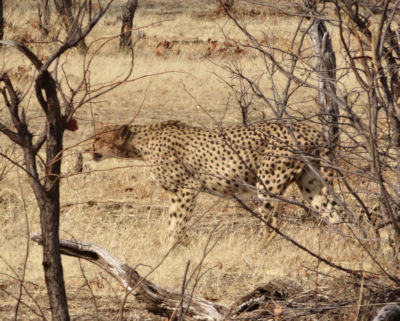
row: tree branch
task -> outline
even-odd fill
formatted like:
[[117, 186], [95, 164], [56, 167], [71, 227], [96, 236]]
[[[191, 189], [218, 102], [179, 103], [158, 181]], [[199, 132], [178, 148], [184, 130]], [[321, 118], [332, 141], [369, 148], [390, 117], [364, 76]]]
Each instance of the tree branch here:
[[43, 64], [31, 50], [21, 43], [11, 40], [0, 40], [0, 44], [3, 44], [17, 49], [29, 59], [38, 71], [42, 68]]
[[[51, 63], [69, 49], [75, 46], [82, 40], [86, 38], [86, 37], [105, 13], [113, 1], [114, 0], [110, 0], [104, 8], [104, 9], [100, 10], [98, 14], [93, 18], [83, 30], [79, 28], [73, 28], [70, 29], [66, 38], [65, 42], [45, 61], [43, 65], [43, 69], [47, 70]], [[77, 33], [77, 29], [81, 30]]]
[[[88, 243], [83, 243], [76, 241], [60, 240], [60, 253], [66, 255], [85, 259], [99, 266], [121, 282], [122, 285], [137, 298], [137, 300], [145, 305], [147, 310], [155, 314], [170, 318], [181, 305], [186, 312], [183, 320], [223, 320], [223, 316], [229, 312], [228, 306], [213, 303], [203, 299], [194, 297], [186, 294], [183, 298], [180, 291], [161, 287], [147, 280], [142, 278], [136, 270], [119, 260], [106, 250], [96, 245]], [[42, 238], [39, 234], [32, 233], [30, 239], [42, 245]]]
[[[151, 313], [169, 318], [169, 320], [186, 320], [190, 321], [199, 320], [211, 321], [228, 320], [271, 320], [276, 318], [282, 320], [306, 320], [310, 316], [318, 316], [325, 315], [334, 319], [343, 318], [354, 305], [355, 300], [350, 296], [319, 292], [305, 289], [294, 281], [280, 280], [273, 280], [259, 286], [252, 291], [242, 296], [229, 307], [192, 296], [193, 293], [185, 294], [184, 292], [161, 287], [143, 278], [136, 270], [119, 260], [106, 250], [94, 244], [84, 243], [78, 241], [60, 240], [60, 252], [66, 255], [84, 259], [97, 265], [112, 275], [124, 286], [128, 293], [132, 293], [141, 304]], [[398, 292], [397, 288], [382, 287], [379, 291], [374, 285], [374, 297], [376, 301], [372, 302], [366, 293], [366, 299], [368, 304], [391, 301]], [[31, 240], [40, 244], [43, 242], [42, 237], [35, 233], [31, 233]], [[366, 306], [362, 313], [371, 317], [371, 310]], [[180, 316], [179, 309], [183, 312]]]

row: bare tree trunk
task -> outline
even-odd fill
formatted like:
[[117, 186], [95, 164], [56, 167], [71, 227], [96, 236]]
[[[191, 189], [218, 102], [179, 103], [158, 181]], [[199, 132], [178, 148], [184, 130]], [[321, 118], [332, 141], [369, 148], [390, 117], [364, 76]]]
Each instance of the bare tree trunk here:
[[[0, 0], [0, 40], [2, 40], [4, 36], [4, 25], [3, 8], [3, 0]], [[0, 43], [0, 47], [2, 46]]]
[[[59, 184], [64, 126], [61, 115], [60, 106], [57, 96], [56, 83], [47, 70], [41, 70], [42, 64], [36, 56], [28, 49], [16, 43], [2, 41], [6, 44], [11, 44], [25, 53], [40, 71], [35, 83], [36, 92], [40, 94], [40, 101], [47, 117], [47, 128], [34, 144], [32, 140], [33, 135], [29, 132], [24, 111], [19, 112], [20, 97], [14, 89], [10, 80], [6, 74], [1, 74], [0, 81], [6, 86], [0, 90], [17, 132], [10, 131], [4, 124], [0, 123], [0, 130], [16, 143], [22, 147], [24, 154], [24, 165], [26, 170], [40, 210], [40, 219], [43, 236], [43, 265], [50, 306], [53, 320], [62, 321], [69, 321], [68, 307], [65, 290], [59, 245]], [[46, 173], [43, 184], [38, 174], [36, 164], [36, 154], [46, 140]], [[46, 101], [42, 96], [45, 91]]]
[[329, 149], [332, 155], [339, 142], [339, 128], [338, 124], [339, 114], [339, 110], [338, 105], [333, 98], [336, 94], [336, 59], [335, 54], [332, 48], [332, 42], [328, 31], [323, 20], [316, 18], [315, 10], [316, 6], [315, 1], [311, 0], [304, 0], [305, 5], [310, 14], [310, 19], [308, 33], [313, 42], [317, 60], [317, 64], [316, 68], [318, 73], [318, 86], [320, 90], [318, 93], [321, 112], [321, 118], [323, 125], [323, 133], [329, 145]]
[[[0, 118], [0, 132], [7, 136], [11, 141], [22, 148], [24, 155], [24, 162], [23, 167], [27, 174], [40, 210], [40, 220], [43, 237], [43, 265], [50, 306], [53, 320], [66, 321], [70, 320], [65, 289], [60, 251], [59, 234], [61, 165], [63, 150], [63, 136], [65, 129], [73, 130], [70, 124], [74, 110], [74, 105], [72, 101], [65, 103], [66, 107], [63, 114], [57, 94], [61, 90], [61, 95], [65, 96], [48, 70], [52, 62], [57, 59], [66, 51], [76, 45], [87, 36], [108, 9], [112, 1], [107, 3], [85, 27], [80, 26], [75, 22], [63, 45], [59, 48], [43, 62], [26, 46], [18, 42], [7, 40], [0, 40], [0, 44], [6, 45], [15, 48], [28, 59], [35, 68], [37, 72], [34, 85], [34, 90], [36, 97], [45, 116], [41, 133], [30, 131], [28, 122], [26, 118], [25, 111], [20, 105], [24, 97], [14, 88], [11, 81], [6, 72], [0, 72], [0, 97], [2, 97], [4, 109], [8, 109], [9, 119]], [[39, 152], [44, 145], [46, 150], [45, 168], [46, 172], [43, 178], [39, 176], [36, 163]], [[63, 0], [70, 4], [70, 0]]]
[[[61, 260], [59, 242], [59, 219], [60, 207], [59, 198], [60, 194], [59, 189], [63, 144], [62, 144], [64, 129], [59, 101], [57, 95], [56, 83], [47, 70], [42, 70], [37, 77], [35, 82], [36, 92], [45, 92], [47, 101], [45, 105], [47, 118], [46, 139], [46, 173], [44, 184], [40, 184], [35, 176], [30, 176], [30, 182], [34, 192], [40, 211], [40, 217], [41, 229], [44, 237], [43, 248], [43, 266], [53, 320], [69, 320], [68, 308], [63, 276], [63, 270]], [[32, 174], [37, 173], [35, 156], [32, 152], [32, 148], [24, 148], [25, 162], [26, 166], [32, 171]]]
[[[66, 321], [70, 320], [69, 315], [63, 275], [63, 271], [60, 253], [59, 238], [59, 212], [60, 208], [59, 199], [59, 180], [61, 161], [63, 127], [60, 123], [58, 129], [51, 129], [54, 125], [49, 124], [50, 129], [47, 135], [48, 139], [54, 143], [47, 145], [46, 153], [47, 157], [46, 165], [50, 164], [49, 171], [46, 176], [44, 187], [40, 182], [37, 174], [35, 154], [30, 147], [24, 149], [24, 158], [26, 167], [29, 174], [29, 180], [39, 207], [41, 228], [43, 235], [43, 266], [46, 284], [52, 316], [53, 320], [60, 320]], [[24, 140], [32, 140], [29, 136]], [[32, 146], [32, 141], [29, 141], [30, 145], [26, 146]], [[51, 160], [56, 160], [53, 165]]]
[[68, 311], [68, 307], [63, 276], [63, 270], [60, 256], [59, 237], [59, 184], [55, 182], [54, 186], [50, 192], [48, 192], [42, 188], [34, 187], [34, 191], [40, 210], [40, 218], [41, 228], [43, 235], [43, 265], [47, 290], [49, 299], [52, 316], [52, 320], [70, 320]]
[[51, 304], [53, 319], [60, 320], [69, 320], [68, 308], [63, 277], [63, 272], [60, 254], [59, 241], [59, 234], [60, 194], [59, 187], [63, 146], [62, 144], [65, 125], [62, 119], [60, 105], [58, 101], [56, 83], [47, 70], [36, 78], [36, 85], [40, 84], [40, 89], [46, 92], [47, 104], [47, 117], [48, 121], [47, 126], [46, 162], [47, 166], [46, 171], [46, 178], [43, 187], [35, 191], [34, 190], [41, 213], [40, 218], [42, 232], [45, 236], [44, 242], [43, 261], [46, 283]]
[[[69, 32], [76, 32], [81, 35], [81, 29], [79, 25], [75, 20], [73, 16], [72, 9], [72, 4], [71, 0], [54, 0], [55, 6], [64, 25], [68, 33]], [[77, 45], [78, 52], [82, 54], [85, 54], [87, 50], [87, 47], [84, 41], [84, 39], [82, 39]]]
[[40, 0], [38, 6], [38, 12], [39, 18], [40, 30], [43, 36], [47, 36], [49, 34], [50, 28], [50, 15], [49, 0]]
[[137, 0], [127, 0], [127, 3], [125, 7], [123, 7], [122, 16], [122, 24], [120, 38], [120, 50], [130, 50], [132, 47], [132, 36], [133, 20], [134, 16], [137, 6]]

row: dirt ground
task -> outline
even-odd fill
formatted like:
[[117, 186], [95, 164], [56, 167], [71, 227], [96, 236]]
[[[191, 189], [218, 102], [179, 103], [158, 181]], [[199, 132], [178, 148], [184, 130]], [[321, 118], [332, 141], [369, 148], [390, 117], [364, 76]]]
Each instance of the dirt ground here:
[[[166, 195], [152, 179], [147, 167], [137, 161], [108, 160], [96, 164], [84, 153], [84, 172], [78, 175], [70, 175], [78, 152], [82, 151], [97, 122], [112, 124], [132, 122], [148, 123], [175, 118], [192, 125], [212, 128], [216, 126], [241, 123], [241, 114], [234, 94], [228, 85], [235, 81], [225, 67], [238, 66], [251, 76], [259, 75], [260, 85], [271, 91], [268, 79], [263, 73], [264, 61], [249, 45], [249, 41], [217, 7], [214, 1], [140, 0], [134, 22], [136, 26], [133, 73], [125, 84], [83, 106], [76, 114], [79, 131], [66, 133], [61, 192], [61, 237], [94, 243], [104, 247], [120, 259], [146, 274], [159, 264], [168, 250], [165, 245], [167, 202]], [[266, 248], [260, 246], [260, 223], [233, 202], [202, 194], [195, 211], [189, 247], [173, 252], [148, 278], [161, 286], [180, 289], [188, 261], [193, 272], [200, 263], [204, 274], [196, 286], [195, 295], [228, 305], [258, 285], [277, 278], [296, 281], [309, 289], [332, 284], [332, 277], [345, 278], [279, 237]], [[0, 156], [0, 320], [7, 320], [29, 320], [50, 319], [41, 262], [41, 247], [28, 241], [29, 232], [40, 232], [38, 209], [27, 178], [22, 171]], [[125, 293], [119, 284], [96, 266], [73, 258], [63, 257], [65, 280], [72, 320], [118, 320]], [[312, 222], [302, 222], [303, 212], [289, 205], [282, 206], [293, 222], [283, 227], [286, 233], [310, 249], [345, 267], [375, 271], [377, 267], [357, 243], [345, 239]], [[120, 28], [119, 7], [125, 1], [116, 1], [87, 39], [93, 51], [100, 48], [89, 66], [92, 89], [122, 78], [130, 68], [131, 56], [117, 51]], [[235, 13], [259, 39], [267, 39], [278, 46], [286, 46], [299, 18], [284, 16], [280, 10], [295, 10], [292, 1], [264, 1], [269, 6], [256, 6], [248, 2], [237, 1]], [[37, 29], [36, 2], [20, 1], [5, 6], [5, 38], [28, 42], [34, 52], [44, 57], [57, 47], [57, 43], [40, 43]], [[24, 97], [24, 107], [32, 128], [37, 129], [44, 119], [32, 90], [33, 69], [25, 59], [13, 49], [3, 47], [0, 51], [0, 69], [8, 72]], [[72, 49], [58, 63], [60, 84], [67, 94], [80, 82], [89, 62]], [[312, 115], [316, 108], [312, 91], [305, 89], [295, 95], [288, 109]], [[124, 320], [162, 320], [146, 312], [130, 295], [122, 310]], [[21, 151], [0, 134], [0, 152], [8, 155], [18, 163], [22, 163]], [[262, 100], [255, 98], [250, 110], [251, 121], [272, 116]], [[387, 250], [383, 249], [376, 258], [381, 264], [386, 265]], [[207, 242], [216, 246], [204, 259], [203, 255]], [[6, 109], [0, 105], [0, 117], [6, 119]], [[296, 198], [298, 192], [293, 187], [287, 194]], [[349, 307], [349, 315], [358, 308], [356, 303]], [[331, 276], [323, 278], [321, 273]]]

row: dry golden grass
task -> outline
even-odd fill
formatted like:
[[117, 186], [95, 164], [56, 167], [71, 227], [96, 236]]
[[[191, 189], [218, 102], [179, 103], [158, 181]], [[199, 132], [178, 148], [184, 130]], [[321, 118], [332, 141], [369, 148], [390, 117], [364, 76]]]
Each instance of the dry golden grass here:
[[[77, 151], [93, 131], [93, 121], [119, 123], [131, 121], [146, 123], [169, 119], [178, 119], [193, 125], [212, 127], [218, 123], [231, 124], [240, 123], [241, 116], [230, 91], [213, 73], [225, 78], [230, 75], [215, 66], [232, 60], [229, 50], [208, 51], [211, 45], [209, 39], [216, 40], [222, 49], [225, 37], [221, 30], [232, 39], [244, 41], [243, 37], [223, 15], [212, 15], [214, 1], [204, 7], [194, 0], [194, 7], [182, 9], [182, 3], [154, 1], [154, 7], [148, 4], [138, 9], [134, 22], [139, 26], [145, 26], [146, 37], [137, 43], [135, 51], [135, 64], [132, 79], [147, 75], [156, 75], [128, 83], [103, 96], [90, 105], [82, 107], [76, 114], [80, 130], [66, 133], [63, 172], [67, 174], [73, 166]], [[165, 218], [168, 206], [166, 195], [151, 179], [147, 168], [135, 161], [108, 160], [95, 165], [85, 156], [85, 172], [62, 179], [61, 237], [96, 243], [145, 274], [160, 263], [168, 250], [165, 246]], [[204, 260], [201, 270], [208, 271], [199, 282], [195, 294], [228, 304], [257, 285], [275, 278], [293, 279], [307, 286], [315, 286], [318, 278], [309, 269], [329, 273], [333, 271], [279, 237], [267, 248], [258, 246], [260, 224], [246, 212], [237, 208], [234, 203], [203, 194], [195, 211], [191, 233], [193, 239], [188, 249], [180, 248], [167, 258], [148, 278], [163, 286], [180, 288], [187, 262], [191, 262], [191, 271], [200, 263], [207, 240], [217, 245]], [[14, 277], [21, 277], [26, 259], [25, 284], [32, 297], [43, 307], [47, 306], [41, 261], [41, 248], [28, 242], [28, 231], [40, 232], [38, 209], [26, 177], [21, 170], [11, 167], [0, 179], [0, 288], [8, 292], [0, 291], [0, 319], [7, 320], [13, 318], [15, 302], [10, 293], [16, 295], [20, 288]], [[72, 319], [91, 320], [97, 315], [82, 273], [83, 269], [98, 302], [100, 320], [115, 320], [124, 294], [119, 285], [93, 265], [64, 257], [63, 263]], [[355, 242], [348, 241], [313, 224], [286, 225], [284, 231], [313, 251], [337, 263], [350, 268], [372, 270], [377, 268]], [[37, 126], [43, 117], [28, 85], [34, 74], [27, 61], [13, 50], [5, 48], [0, 51], [0, 68], [8, 71], [23, 92], [28, 92], [23, 104], [32, 125]], [[116, 52], [117, 39], [109, 42], [94, 59], [90, 71], [92, 84], [109, 81], [123, 74], [129, 66], [131, 57]], [[29, 26], [35, 21], [34, 8], [23, 0], [21, 5], [6, 9], [6, 38], [37, 37], [37, 31]], [[249, 21], [249, 30], [262, 30], [273, 35], [278, 43], [287, 43], [296, 21], [277, 14], [266, 17], [261, 14], [254, 16], [242, 16]], [[72, 50], [60, 61], [65, 71], [61, 84], [66, 88], [65, 77], [73, 85], [79, 82], [83, 73], [82, 57]], [[118, 34], [117, 10], [114, 6], [111, 11], [88, 38], [89, 43], [101, 37], [113, 37]], [[237, 58], [249, 74], [256, 74], [263, 68], [263, 62], [257, 55], [245, 49]], [[297, 94], [293, 108], [300, 108], [304, 112], [311, 112], [315, 107], [308, 89]], [[129, 320], [155, 319], [140, 312], [134, 300], [129, 298], [124, 317]], [[31, 44], [32, 49], [40, 55], [47, 55], [54, 45]], [[20, 307], [23, 320], [39, 319], [23, 305]], [[254, 120], [259, 118], [264, 109], [259, 102], [251, 114]], [[4, 152], [12, 144], [0, 134], [0, 151]], [[157, 51], [157, 47], [164, 39], [173, 42], [172, 47]], [[35, 308], [33, 301], [24, 293], [24, 302]], [[383, 250], [377, 258], [384, 264], [387, 253]], [[17, 148], [12, 156], [21, 162], [21, 153]], [[5, 118], [5, 110], [1, 106], [0, 115]], [[2, 169], [7, 163], [0, 158]], [[262, 82], [268, 89], [268, 78]]]

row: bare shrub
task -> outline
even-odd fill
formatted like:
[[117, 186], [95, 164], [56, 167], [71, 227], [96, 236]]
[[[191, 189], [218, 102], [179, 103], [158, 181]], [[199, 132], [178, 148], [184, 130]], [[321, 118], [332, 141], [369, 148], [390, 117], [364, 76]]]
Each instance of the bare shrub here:
[[[133, 66], [127, 67], [127, 76], [112, 82], [106, 80], [92, 91], [90, 89], [90, 80], [88, 76], [89, 65], [96, 55], [97, 50], [85, 56], [85, 68], [83, 78], [74, 89], [67, 81], [67, 89], [69, 93], [60, 84], [58, 75], [64, 72], [63, 67], [55, 63], [72, 48], [83, 41], [106, 12], [112, 1], [108, 1], [86, 24], [78, 24], [77, 19], [72, 22], [68, 10], [64, 18], [70, 23], [66, 38], [55, 50], [41, 60], [34, 52], [22, 43], [6, 40], [1, 41], [1, 44], [17, 49], [29, 62], [37, 72], [33, 81], [27, 88], [19, 89], [15, 88], [12, 80], [5, 71], [1, 73], [0, 78], [1, 86], [0, 91], [8, 116], [0, 121], [0, 131], [21, 149], [23, 156], [23, 162], [3, 153], [1, 154], [5, 159], [21, 169], [26, 173], [31, 187], [34, 193], [40, 213], [41, 228], [44, 242], [43, 265], [48, 294], [53, 320], [69, 320], [69, 316], [64, 284], [59, 245], [60, 189], [60, 182], [62, 178], [61, 167], [64, 149], [63, 143], [65, 130], [76, 131], [78, 127], [74, 115], [78, 109], [93, 99], [123, 83], [129, 76]], [[38, 124], [32, 121], [31, 114], [24, 106], [28, 97], [22, 93], [31, 90], [36, 97], [42, 116]], [[56, 65], [55, 71], [50, 71], [50, 67]]]

